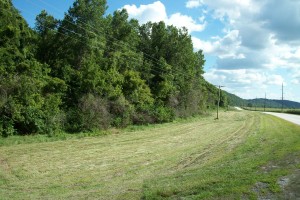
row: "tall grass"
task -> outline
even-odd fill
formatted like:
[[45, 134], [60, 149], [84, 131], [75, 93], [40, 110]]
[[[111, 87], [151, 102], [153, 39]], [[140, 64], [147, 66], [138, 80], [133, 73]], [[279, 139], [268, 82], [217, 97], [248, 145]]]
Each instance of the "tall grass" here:
[[10, 146], [22, 144], [28, 144], [41, 143], [52, 142], [68, 140], [73, 139], [78, 139], [86, 137], [93, 137], [107, 135], [111, 134], [116, 132], [116, 129], [109, 129], [111, 130], [101, 131], [97, 130], [86, 132], [84, 132], [73, 134], [68, 133], [64, 132], [59, 132], [55, 134], [51, 135], [42, 134], [32, 135], [18, 136], [0, 137], [0, 147], [3, 146]]

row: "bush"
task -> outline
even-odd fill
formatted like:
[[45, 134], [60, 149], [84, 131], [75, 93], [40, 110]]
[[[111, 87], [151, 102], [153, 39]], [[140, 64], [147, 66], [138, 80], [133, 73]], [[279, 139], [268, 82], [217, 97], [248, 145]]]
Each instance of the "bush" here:
[[44, 123], [45, 122], [43, 127], [42, 128], [43, 132], [49, 135], [52, 135], [56, 133], [57, 132], [61, 131], [62, 128], [65, 121], [65, 114], [60, 109], [61, 103], [62, 105], [61, 99], [58, 95], [50, 94], [45, 97], [43, 108], [44, 119]]
[[116, 127], [125, 127], [132, 124], [132, 120], [134, 113], [134, 106], [129, 103], [125, 98], [124, 96], [120, 96], [119, 98], [114, 101], [111, 101], [110, 104], [110, 112], [113, 116], [113, 118], [112, 125]]
[[95, 96], [91, 94], [87, 94], [87, 95], [81, 98], [79, 105], [79, 109], [81, 112], [80, 114], [82, 122], [82, 129], [90, 131], [96, 129], [107, 129], [110, 125], [111, 121], [111, 117], [109, 112], [108, 111], [108, 106], [107, 102], [103, 99], [97, 96]]
[[6, 137], [11, 136], [15, 134], [15, 130], [13, 124], [14, 123], [10, 120], [4, 121], [5, 120], [0, 120], [0, 136], [2, 137]]
[[83, 130], [82, 123], [82, 117], [80, 109], [77, 107], [70, 107], [66, 113], [66, 125], [65, 123], [64, 128], [67, 132], [74, 133], [79, 132]]
[[169, 122], [173, 120], [175, 116], [175, 115], [172, 109], [168, 107], [159, 105], [154, 108], [154, 116], [156, 120], [156, 122], [162, 123], [165, 122]]
[[132, 118], [133, 124], [139, 125], [152, 124], [156, 122], [157, 121], [155, 117], [149, 110], [144, 110], [146, 111], [136, 111], [133, 116]]

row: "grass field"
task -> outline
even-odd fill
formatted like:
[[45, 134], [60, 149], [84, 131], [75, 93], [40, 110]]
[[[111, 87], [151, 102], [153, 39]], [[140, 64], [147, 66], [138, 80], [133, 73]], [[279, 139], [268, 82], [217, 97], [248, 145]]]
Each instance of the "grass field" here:
[[[254, 199], [262, 197], [276, 197], [281, 198], [287, 195], [296, 195], [299, 188], [300, 152], [300, 127], [275, 117], [246, 111], [238, 112], [220, 112], [220, 119], [214, 121], [214, 117], [196, 118], [183, 121], [148, 127], [140, 127], [124, 130], [113, 130], [111, 134], [103, 136], [47, 142], [14, 145], [10, 143], [0, 147], [0, 199], [240, 199]], [[0, 144], [6, 144], [5, 140]]]

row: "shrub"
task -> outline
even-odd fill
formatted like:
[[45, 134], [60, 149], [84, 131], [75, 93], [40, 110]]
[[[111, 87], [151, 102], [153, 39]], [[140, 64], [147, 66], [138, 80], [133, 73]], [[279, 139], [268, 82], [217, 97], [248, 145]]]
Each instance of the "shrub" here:
[[60, 107], [62, 103], [61, 100], [60, 96], [52, 94], [50, 94], [45, 97], [43, 108], [44, 119], [44, 123], [45, 122], [43, 127], [42, 128], [43, 132], [49, 135], [52, 135], [61, 130], [65, 121], [65, 115], [63, 111], [61, 111]]
[[133, 116], [132, 118], [133, 124], [142, 125], [148, 124], [152, 124], [156, 122], [157, 121], [154, 115], [152, 114], [154, 113], [150, 113], [150, 110], [145, 110], [143, 111], [136, 111]]
[[8, 120], [4, 121], [5, 120], [0, 120], [0, 136], [3, 137], [7, 137], [15, 134], [16, 131], [15, 131], [12, 120]]
[[154, 108], [154, 116], [157, 122], [161, 123], [165, 122], [169, 122], [173, 120], [175, 116], [175, 115], [172, 109], [168, 107], [159, 105]]
[[135, 108], [134, 110], [134, 106], [127, 101], [124, 96], [121, 96], [115, 100], [110, 102], [110, 112], [113, 116], [113, 120], [112, 125], [118, 127], [125, 127], [128, 125], [132, 124], [132, 118], [134, 114]]
[[81, 111], [80, 116], [81, 114], [82, 125], [82, 129], [84, 130], [88, 130], [90, 131], [96, 129], [107, 129], [110, 125], [111, 121], [111, 117], [109, 112], [108, 111], [108, 106], [107, 102], [103, 99], [97, 96], [95, 96], [91, 94], [87, 94], [81, 98], [79, 105], [79, 110]]

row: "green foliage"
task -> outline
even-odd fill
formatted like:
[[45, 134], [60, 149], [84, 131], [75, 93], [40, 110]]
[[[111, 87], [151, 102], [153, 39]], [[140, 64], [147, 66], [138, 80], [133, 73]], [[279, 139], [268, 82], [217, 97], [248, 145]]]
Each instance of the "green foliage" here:
[[130, 70], [131, 71], [125, 71], [124, 76], [124, 82], [123, 89], [125, 97], [134, 105], [135, 105], [137, 109], [141, 109], [142, 110], [149, 107], [149, 106], [153, 105], [153, 101], [152, 95], [150, 89], [146, 84], [144, 80], [141, 79], [138, 72]]
[[[203, 75], [204, 56], [202, 51], [194, 52], [191, 37], [186, 29], [179, 29], [173, 26], [168, 26], [163, 22], [140, 25], [137, 20], [130, 19], [126, 10], [119, 10], [110, 15], [104, 16], [107, 8], [106, 0], [76, 0], [61, 21], [56, 19], [43, 10], [36, 18], [35, 29], [31, 29], [13, 6], [10, 0], [0, 2], [0, 95], [0, 135], [5, 136], [11, 135], [42, 134], [52, 135], [63, 130], [74, 132], [105, 129], [111, 126], [122, 127], [133, 124], [143, 124], [172, 121], [176, 117], [187, 117], [205, 112], [208, 107], [216, 105], [218, 90], [204, 80]], [[226, 97], [221, 93], [221, 106], [227, 106]]]
[[49, 15], [48, 14], [47, 12], [43, 10], [36, 18], [35, 29], [38, 34], [39, 38], [37, 44], [37, 53], [36, 57], [42, 62], [46, 62], [48, 61], [55, 56], [54, 51], [54, 47], [56, 36], [58, 24], [58, 20], [56, 20], [53, 16]]
[[[18, 12], [13, 7], [10, 1], [2, 2], [1, 0], [1, 25], [0, 34], [3, 35], [1, 42], [0, 51], [5, 59], [1, 59], [0, 64], [2, 72], [0, 78], [1, 101], [0, 112], [1, 116], [0, 121], [0, 135], [5, 136], [16, 134], [24, 135], [27, 134], [42, 133], [51, 134], [61, 128], [61, 120], [59, 116], [61, 113], [60, 107], [62, 103], [61, 98], [65, 91], [64, 81], [48, 76], [50, 70], [46, 64], [42, 64], [36, 60], [33, 53], [35, 48], [34, 43], [36, 37], [34, 33], [28, 26], [24, 20], [20, 17]], [[5, 10], [2, 9], [5, 6]]]
[[174, 114], [171, 108], [170, 108], [163, 106], [159, 105], [161, 106], [156, 106], [154, 110], [154, 115], [156, 119], [156, 121], [161, 123], [162, 122], [169, 122], [173, 120], [174, 118]]
[[132, 120], [134, 113], [134, 106], [127, 101], [124, 96], [119, 96], [115, 101], [111, 101], [110, 106], [110, 114], [111, 112], [113, 116], [113, 120], [112, 125], [118, 127], [124, 127], [128, 125], [132, 124]]
[[90, 131], [94, 129], [107, 129], [110, 125], [110, 114], [108, 110], [107, 102], [99, 97], [95, 96], [91, 94], [87, 94], [87, 95], [81, 98], [79, 107], [80, 109], [80, 114], [82, 121], [82, 126], [83, 130], [90, 130]]
[[43, 112], [43, 118], [45, 125], [43, 126], [42, 133], [46, 133], [49, 135], [53, 135], [57, 133], [62, 129], [63, 125], [65, 122], [65, 113], [59, 108], [62, 104], [62, 102], [61, 98], [59, 94], [47, 94], [49, 95], [45, 96], [44, 104], [42, 108]]

